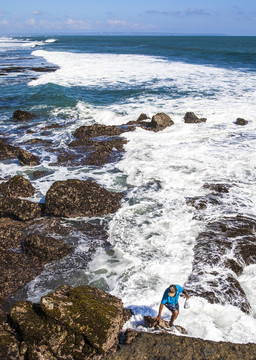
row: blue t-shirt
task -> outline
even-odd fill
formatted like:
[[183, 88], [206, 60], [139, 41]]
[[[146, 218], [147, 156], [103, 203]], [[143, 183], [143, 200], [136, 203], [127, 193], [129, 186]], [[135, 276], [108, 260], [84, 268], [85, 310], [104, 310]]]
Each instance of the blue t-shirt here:
[[169, 304], [174, 305], [178, 303], [179, 295], [183, 292], [183, 288], [181, 286], [177, 285], [175, 285], [177, 289], [177, 293], [176, 293], [175, 297], [172, 297], [168, 296], [169, 287], [166, 289], [163, 295], [163, 297], [161, 303], [164, 304], [168, 303]]

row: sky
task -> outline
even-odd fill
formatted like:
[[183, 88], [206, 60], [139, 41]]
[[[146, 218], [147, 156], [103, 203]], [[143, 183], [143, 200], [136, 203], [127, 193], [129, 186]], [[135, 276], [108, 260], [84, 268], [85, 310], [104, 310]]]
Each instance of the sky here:
[[87, 35], [94, 34], [143, 34], [147, 35], [170, 34], [192, 34], [202, 35], [206, 34], [221, 35], [243, 35], [256, 36], [256, 0], [250, 0], [142, 0], [63, 0], [2, 0], [0, 6], [0, 36], [13, 35], [66, 35], [71, 34]]

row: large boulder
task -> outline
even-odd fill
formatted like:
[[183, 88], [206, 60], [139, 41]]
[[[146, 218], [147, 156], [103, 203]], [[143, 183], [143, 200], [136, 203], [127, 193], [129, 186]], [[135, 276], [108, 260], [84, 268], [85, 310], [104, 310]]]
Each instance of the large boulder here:
[[57, 181], [51, 186], [46, 195], [45, 208], [45, 213], [51, 215], [66, 217], [100, 216], [115, 212], [120, 206], [120, 202], [122, 195], [121, 193], [110, 192], [93, 182], [88, 180], [86, 181], [73, 179], [65, 181]]
[[205, 122], [208, 120], [205, 118], [199, 118], [192, 112], [187, 112], [184, 117], [184, 122], [187, 123], [198, 123]]
[[170, 117], [166, 114], [164, 113], [158, 113], [152, 117], [152, 122], [151, 120], [150, 127], [151, 127], [158, 130], [161, 130], [169, 126], [172, 126], [174, 123]]
[[39, 205], [39, 204], [31, 202], [27, 200], [24, 200], [12, 198], [0, 198], [0, 217], [5, 217], [12, 218], [20, 220], [25, 221], [31, 220], [41, 216], [41, 209]]
[[32, 113], [25, 111], [20, 110], [16, 110], [13, 114], [13, 120], [18, 121], [27, 121], [32, 119], [35, 118], [35, 115]]
[[24, 166], [35, 166], [39, 164], [40, 162], [39, 157], [35, 155], [34, 155], [27, 151], [22, 149], [20, 149], [18, 156], [18, 160], [19, 160], [21, 165]]
[[100, 290], [87, 286], [82, 286], [75, 288], [66, 285], [62, 285], [54, 292], [42, 297], [40, 305], [36, 306], [30, 302], [25, 301], [17, 303], [10, 311], [10, 318], [19, 335], [20, 339], [24, 341], [28, 350], [26, 356], [30, 359], [74, 359], [78, 360], [91, 359], [98, 359], [102, 357], [102, 354], [116, 349], [118, 344], [118, 337], [125, 321], [124, 311], [122, 301], [115, 297]]
[[0, 194], [1, 194], [7, 197], [11, 197], [15, 198], [20, 197], [30, 197], [34, 195], [35, 191], [35, 189], [30, 182], [30, 181], [19, 175], [17, 175], [12, 178], [6, 182], [4, 182], [0, 184]]

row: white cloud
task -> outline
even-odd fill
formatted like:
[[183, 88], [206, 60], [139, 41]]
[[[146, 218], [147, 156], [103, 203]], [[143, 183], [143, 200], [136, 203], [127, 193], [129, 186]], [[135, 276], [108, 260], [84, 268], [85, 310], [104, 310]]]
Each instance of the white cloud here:
[[0, 24], [5, 26], [9, 24], [8, 20], [4, 19], [0, 21]]
[[147, 25], [143, 24], [143, 25], [135, 23], [131, 23], [124, 20], [112, 19], [111, 19], [107, 21], [107, 24], [112, 27], [120, 28], [133, 29], [140, 29], [151, 28], [152, 26]]
[[34, 26], [36, 22], [37, 21], [33, 18], [29, 18], [31, 19], [26, 20], [26, 24], [32, 26]]
[[85, 29], [89, 29], [91, 28], [91, 24], [90, 26], [89, 22], [82, 20], [77, 20], [70, 18], [68, 18], [65, 22], [66, 25], [70, 28], [74, 29], [78, 29], [82, 30]]

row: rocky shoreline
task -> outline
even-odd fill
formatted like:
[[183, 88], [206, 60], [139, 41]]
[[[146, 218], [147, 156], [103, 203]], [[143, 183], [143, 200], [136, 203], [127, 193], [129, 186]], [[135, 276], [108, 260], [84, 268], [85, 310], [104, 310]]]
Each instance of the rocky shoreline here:
[[[58, 260], [72, 253], [74, 247], [66, 242], [66, 237], [72, 230], [72, 226], [62, 226], [61, 218], [68, 218], [102, 216], [116, 212], [121, 205], [122, 194], [110, 192], [90, 180], [83, 181], [79, 180], [55, 181], [47, 191], [45, 205], [31, 201], [35, 191], [31, 183], [22, 176], [16, 176], [0, 183], [0, 270], [2, 275], [0, 283], [0, 358], [7, 359], [170, 359], [255, 359], [256, 344], [240, 344], [220, 343], [163, 333], [140, 333], [130, 330], [122, 334], [123, 325], [130, 315], [130, 311], [124, 309], [120, 300], [100, 290], [89, 287], [72, 288], [67, 286], [60, 287], [56, 291], [42, 298], [40, 305], [27, 302], [16, 303], [10, 310], [7, 299], [24, 285], [40, 274], [45, 264]], [[244, 266], [256, 262], [256, 239], [254, 233], [256, 223], [254, 219], [237, 216], [237, 218], [226, 218], [214, 223], [210, 223], [204, 232], [198, 236], [194, 250], [195, 255], [192, 272], [186, 286], [193, 296], [193, 287], [189, 284], [198, 282], [206, 264], [219, 262], [235, 242], [236, 258], [227, 259], [223, 266], [227, 274], [225, 279], [219, 277], [218, 281], [229, 285], [221, 298], [216, 283], [209, 284], [215, 289], [210, 293], [197, 285], [196, 293], [211, 302], [224, 304], [228, 302], [246, 312], [250, 312], [250, 306], [243, 291], [236, 279], [236, 275], [240, 274]], [[162, 112], [149, 119], [144, 113], [136, 120], [120, 126], [110, 126], [100, 125], [82, 126], [74, 132], [75, 139], [69, 145], [69, 151], [50, 148], [52, 144], [39, 138], [30, 140], [29, 144], [44, 146], [58, 156], [57, 162], [51, 165], [65, 166], [90, 165], [100, 166], [107, 163], [119, 160], [123, 153], [126, 139], [119, 136], [128, 131], [133, 131], [138, 127], [155, 132], [160, 131], [174, 124], [171, 118]], [[225, 184], [206, 184], [211, 193], [200, 198], [187, 198], [187, 204], [195, 208], [196, 216], [203, 216], [203, 212], [209, 204], [217, 206], [221, 201], [222, 195], [228, 193], [229, 189]], [[7, 139], [0, 140], [0, 160], [17, 159], [21, 166], [37, 166], [40, 162], [39, 157], [21, 148], [9, 144]], [[89, 224], [79, 229], [88, 236], [107, 241], [107, 236], [103, 225]], [[22, 111], [15, 111], [12, 120], [24, 122], [33, 120], [36, 115]], [[185, 123], [204, 123], [207, 119], [198, 117], [189, 111], [184, 118]], [[219, 250], [219, 258], [211, 258], [211, 247]], [[34, 178], [46, 176], [46, 172], [34, 171]], [[236, 125], [246, 125], [247, 121], [238, 117]], [[58, 128], [58, 124], [53, 124], [41, 130], [46, 131], [51, 128]], [[88, 308], [95, 299], [93, 311]], [[74, 308], [73, 312], [66, 308], [67, 304]], [[104, 337], [98, 338], [98, 332]]]

